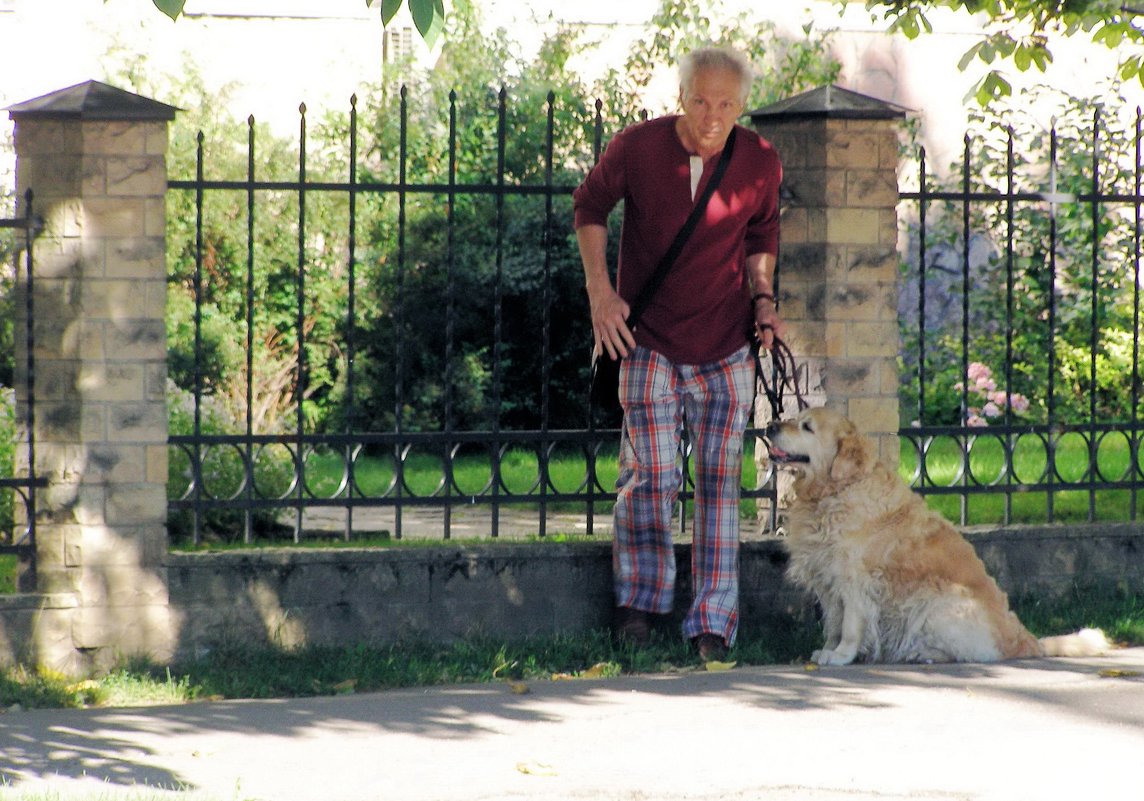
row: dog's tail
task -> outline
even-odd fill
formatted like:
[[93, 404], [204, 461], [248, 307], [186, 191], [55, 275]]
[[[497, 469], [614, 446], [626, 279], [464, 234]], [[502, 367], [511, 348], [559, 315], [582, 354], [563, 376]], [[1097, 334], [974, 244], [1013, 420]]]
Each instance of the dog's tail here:
[[1110, 651], [1113, 646], [1102, 631], [1098, 629], [1087, 628], [1073, 634], [1045, 637], [1039, 640], [1046, 656], [1073, 657], [1084, 657], [1101, 655]]

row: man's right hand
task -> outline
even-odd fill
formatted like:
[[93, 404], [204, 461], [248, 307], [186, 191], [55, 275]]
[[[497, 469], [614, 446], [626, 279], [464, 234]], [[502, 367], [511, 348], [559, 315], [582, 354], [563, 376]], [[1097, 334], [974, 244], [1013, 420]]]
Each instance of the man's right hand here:
[[626, 321], [630, 313], [630, 305], [609, 285], [595, 290], [589, 287], [589, 297], [596, 352], [606, 351], [612, 359], [626, 357], [635, 344], [634, 335], [627, 325]]
[[626, 322], [631, 312], [629, 304], [615, 291], [607, 267], [606, 256], [607, 228], [601, 225], [589, 224], [577, 228], [576, 232], [578, 245], [584, 269], [586, 285], [589, 300], [596, 353], [606, 352], [612, 359], [626, 357], [635, 344], [634, 337]]

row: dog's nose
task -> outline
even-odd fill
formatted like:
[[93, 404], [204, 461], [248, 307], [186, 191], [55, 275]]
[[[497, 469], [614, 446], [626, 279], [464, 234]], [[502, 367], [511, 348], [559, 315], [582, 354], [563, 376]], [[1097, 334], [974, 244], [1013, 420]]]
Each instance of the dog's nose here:
[[764, 428], [764, 436], [769, 438], [774, 436], [778, 433], [780, 425], [780, 421], [772, 421]]

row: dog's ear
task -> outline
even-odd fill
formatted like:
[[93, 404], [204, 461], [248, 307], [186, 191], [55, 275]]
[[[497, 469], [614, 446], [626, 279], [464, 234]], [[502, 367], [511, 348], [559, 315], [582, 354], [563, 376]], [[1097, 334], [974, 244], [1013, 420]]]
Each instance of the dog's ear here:
[[873, 467], [876, 461], [876, 457], [873, 444], [870, 440], [858, 433], [853, 433], [845, 436], [839, 440], [837, 453], [831, 465], [830, 472], [832, 479], [841, 482], [851, 481], [868, 473]]

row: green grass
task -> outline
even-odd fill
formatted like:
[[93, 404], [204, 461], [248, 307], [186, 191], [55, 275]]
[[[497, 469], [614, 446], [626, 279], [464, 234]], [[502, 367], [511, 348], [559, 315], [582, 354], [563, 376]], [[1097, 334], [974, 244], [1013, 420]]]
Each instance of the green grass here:
[[[508, 492], [540, 498], [541, 466], [535, 450], [514, 447], [502, 454], [499, 467], [501, 483]], [[588, 492], [585, 455], [580, 445], [557, 446], [549, 456], [547, 469], [552, 491], [562, 494], [574, 494]], [[402, 466], [402, 479], [410, 494], [419, 497], [442, 495], [445, 484], [445, 455], [413, 452], [406, 457]], [[307, 487], [319, 498], [333, 498], [344, 494], [346, 463], [345, 455], [329, 450], [312, 453], [306, 463]], [[489, 495], [494, 479], [492, 460], [482, 448], [459, 451], [453, 458], [453, 476], [460, 495]], [[390, 455], [376, 456], [360, 455], [354, 461], [354, 477], [362, 497], [376, 497], [390, 491], [396, 482], [394, 457]], [[615, 446], [602, 447], [596, 458], [596, 481], [605, 491], [614, 488], [618, 474], [618, 452]], [[755, 487], [757, 473], [754, 458], [754, 440], [750, 439], [745, 450], [743, 468], [743, 487]], [[577, 501], [547, 502], [552, 511], [581, 511], [585, 504]], [[743, 503], [743, 515], [749, 516], [755, 513], [755, 501], [747, 499]], [[598, 504], [597, 509], [608, 513], [608, 504]]]
[[[978, 437], [971, 446], [968, 473], [961, 473], [962, 457], [959, 445], [953, 437], [938, 437], [927, 452], [925, 485], [934, 487], [985, 486], [1007, 491], [969, 494], [965, 500], [967, 524], [996, 524], [1005, 521], [1007, 503], [1012, 523], [1043, 523], [1049, 521], [1048, 507], [1051, 497], [1053, 522], [1082, 522], [1091, 519], [1098, 521], [1127, 521], [1133, 518], [1133, 495], [1137, 505], [1144, 504], [1142, 493], [1119, 489], [1063, 489], [1050, 492], [1024, 490], [1019, 484], [1046, 483], [1048, 468], [1044, 443], [1039, 436], [1026, 435], [1017, 439], [1013, 451], [1013, 477], [1008, 482], [1004, 474], [1004, 452], [1001, 440], [986, 433]], [[1057, 439], [1054, 484], [1066, 487], [1086, 481], [1089, 462], [1088, 444], [1080, 434], [1072, 432]], [[1099, 441], [1096, 451], [1096, 481], [1119, 481], [1131, 478], [1130, 442], [1117, 431]], [[928, 505], [953, 522], [961, 522], [961, 496], [929, 494], [926, 499]], [[910, 482], [917, 471], [917, 456], [911, 444], [902, 439], [899, 475]]]
[[[615, 644], [608, 632], [600, 630], [574, 636], [558, 636], [508, 643], [481, 637], [445, 646], [403, 642], [392, 646], [310, 647], [288, 650], [268, 648], [251, 649], [240, 644], [223, 645], [201, 659], [166, 668], [137, 663], [123, 667], [100, 679], [75, 682], [56, 674], [12, 668], [0, 672], [0, 708], [17, 704], [25, 708], [116, 706], [187, 702], [208, 699], [257, 699], [346, 694], [398, 688], [513, 680], [530, 681], [656, 673], [698, 666], [698, 659], [672, 628], [656, 632], [650, 647], [640, 650]], [[734, 656], [744, 664], [773, 664], [794, 661], [813, 647], [813, 631], [799, 630], [761, 637], [743, 636]]]
[[[437, 538], [411, 538], [395, 539], [388, 532], [355, 534], [352, 540], [346, 541], [340, 533], [321, 536], [309, 535], [298, 544], [290, 540], [255, 539], [252, 543], [236, 542], [205, 542], [197, 546], [189, 542], [172, 544], [170, 550], [181, 553], [204, 552], [247, 551], [253, 549], [273, 548], [332, 549], [385, 548], [420, 549], [439, 548], [445, 545], [456, 547], [485, 546], [497, 541], [489, 537], [451, 538], [447, 542]], [[545, 536], [514, 537], [511, 541], [513, 545], [523, 544], [600, 543], [602, 537], [583, 534], [552, 533]]]
[[18, 557], [12, 554], [0, 554], [0, 594], [12, 594], [16, 592], [16, 583], [18, 564]]
[[[406, 489], [415, 496], [421, 497], [442, 494], [445, 483], [446, 455], [414, 451], [402, 462], [402, 477]], [[483, 448], [467, 447], [453, 455], [453, 476], [457, 493], [465, 496], [487, 494], [493, 483], [493, 462]], [[515, 447], [505, 452], [500, 459], [500, 479], [510, 493], [539, 495], [540, 466], [536, 451]], [[318, 497], [330, 498], [338, 496], [343, 487], [346, 462], [344, 454], [326, 449], [311, 453], [306, 462], [307, 486]], [[579, 445], [557, 446], [549, 456], [548, 467], [549, 479], [556, 492], [572, 494], [585, 491], [585, 457]], [[396, 459], [391, 455], [360, 455], [354, 461], [354, 477], [361, 494], [366, 497], [380, 496], [392, 488], [396, 480]], [[606, 488], [614, 486], [617, 475], [617, 449], [613, 447], [601, 449], [597, 459], [597, 474], [600, 485]]]
[[1120, 644], [1134, 646], [1144, 645], [1144, 594], [1123, 588], [1102, 591], [1075, 589], [1065, 597], [1049, 600], [1027, 596], [1011, 598], [1013, 608], [1029, 630], [1039, 637], [1071, 632], [1087, 627], [1101, 628], [1111, 640]]
[[[0, 672], [0, 708], [15, 705], [30, 708], [172, 704], [208, 699], [256, 699], [348, 694], [396, 688], [503, 681], [546, 681], [556, 679], [658, 673], [698, 668], [698, 659], [670, 624], [655, 631], [650, 647], [639, 650], [616, 645], [605, 630], [512, 642], [478, 638], [449, 645], [402, 643], [390, 646], [310, 647], [295, 649], [250, 648], [236, 642], [220, 646], [203, 658], [166, 668], [139, 662], [128, 664], [99, 679], [76, 682], [55, 674], [10, 667]], [[1061, 599], [1014, 598], [1013, 608], [1037, 637], [1068, 632], [1087, 626], [1101, 627], [1114, 640], [1127, 645], [1144, 645], [1144, 594], [1123, 590], [1102, 592], [1078, 590]], [[730, 658], [742, 665], [792, 664], [807, 659], [822, 637], [817, 624], [753, 629], [746, 623]]]
[[[1006, 518], [1006, 504], [1011, 523], [1049, 522], [1048, 504], [1051, 493], [1054, 522], [1088, 521], [1091, 501], [1095, 520], [1128, 520], [1132, 518], [1132, 492], [1128, 490], [1103, 490], [1067, 489], [1085, 480], [1089, 461], [1088, 446], [1081, 434], [1069, 433], [1056, 442], [1056, 483], [1066, 488], [1049, 493], [1025, 491], [1015, 484], [1044, 482], [1047, 468], [1044, 443], [1040, 438], [1027, 435], [1018, 439], [1014, 449], [1014, 479], [1008, 492], [974, 493], [966, 499], [968, 524], [1002, 523]], [[1004, 454], [1000, 440], [986, 433], [978, 437], [971, 447], [968, 473], [961, 475], [961, 451], [954, 437], [937, 438], [927, 454], [927, 487], [983, 486], [1004, 489]], [[534, 451], [513, 448], [503, 455], [500, 467], [502, 481], [511, 493], [539, 495], [540, 467]], [[444, 481], [443, 456], [413, 453], [405, 462], [402, 476], [409, 490], [418, 497], [439, 494]], [[1097, 480], [1116, 481], [1130, 477], [1131, 461], [1130, 444], [1125, 436], [1113, 433], [1099, 442], [1096, 456]], [[486, 494], [493, 481], [493, 468], [487, 454], [475, 450], [458, 454], [454, 463], [456, 482], [463, 494]], [[585, 459], [578, 446], [552, 453], [549, 469], [553, 485], [561, 494], [584, 491]], [[346, 465], [339, 454], [327, 452], [312, 455], [307, 464], [308, 485], [321, 497], [336, 497]], [[394, 481], [394, 458], [363, 456], [355, 461], [355, 474], [364, 496], [381, 495]], [[929, 494], [926, 503], [952, 521], [961, 522], [961, 497]], [[599, 453], [597, 468], [601, 487], [613, 488], [617, 471], [615, 448]], [[911, 444], [902, 440], [899, 474], [909, 482], [917, 469], [917, 457]], [[748, 440], [743, 466], [743, 487], [755, 487], [757, 476], [752, 438]], [[575, 501], [549, 504], [555, 511], [580, 511], [585, 506]], [[754, 517], [756, 502], [746, 498], [740, 507], [743, 517]]]

